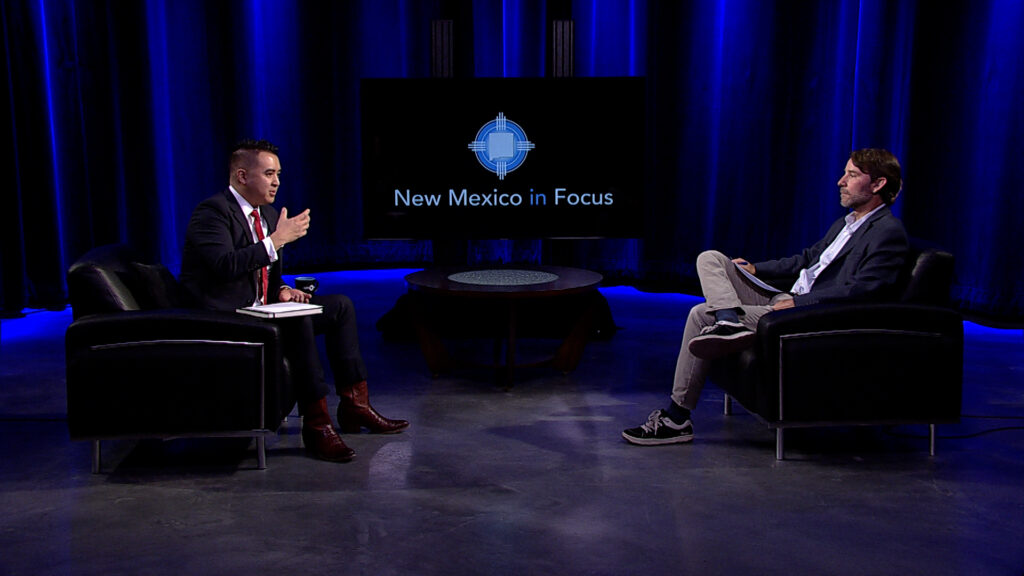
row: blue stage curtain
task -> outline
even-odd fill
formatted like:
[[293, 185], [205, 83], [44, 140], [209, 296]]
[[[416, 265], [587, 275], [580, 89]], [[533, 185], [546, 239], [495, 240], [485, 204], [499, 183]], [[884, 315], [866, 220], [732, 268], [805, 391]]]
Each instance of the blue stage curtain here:
[[759, 0], [658, 1], [654, 0], [364, 0], [326, 3], [279, 0], [0, 0], [4, 40], [0, 127], [12, 151], [0, 159], [8, 182], [0, 225], [0, 308], [13, 314], [25, 307], [60, 307], [67, 300], [63, 273], [76, 257], [99, 243], [129, 242], [176, 271], [189, 214], [197, 202], [227, 185], [226, 152], [241, 137], [267, 138], [280, 145], [283, 171], [280, 204], [292, 210], [312, 209], [311, 235], [289, 248], [287, 262], [293, 270], [424, 264], [436, 259], [431, 241], [369, 242], [362, 240], [358, 80], [364, 77], [429, 77], [431, 20], [455, 21], [456, 76], [547, 76], [549, 21], [557, 7], [575, 22], [575, 69], [578, 76], [645, 76], [648, 81], [649, 130], [645, 236], [628, 240], [547, 241], [538, 239], [470, 242], [463, 255], [467, 262], [551, 262], [597, 268], [615, 281], [693, 289], [695, 255], [708, 247], [754, 259], [789, 255], [817, 239], [841, 213], [835, 184], [851, 148], [885, 146], [901, 157], [907, 182], [895, 208], [912, 235], [936, 243], [957, 255], [956, 297], [964, 310], [1006, 316], [1024, 316], [1024, 278], [1013, 251], [1023, 201], [1011, 183], [1012, 169], [1023, 155], [1024, 4], [1016, 0], [934, 2], [874, 0], [763, 1]]

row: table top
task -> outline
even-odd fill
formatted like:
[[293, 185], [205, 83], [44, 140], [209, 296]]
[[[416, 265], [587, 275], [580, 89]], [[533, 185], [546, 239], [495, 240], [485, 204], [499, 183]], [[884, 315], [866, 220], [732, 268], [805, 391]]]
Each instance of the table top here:
[[530, 298], [577, 293], [595, 289], [603, 278], [602, 274], [587, 270], [569, 267], [528, 265], [524, 266], [492, 267], [444, 267], [424, 270], [407, 275], [405, 279], [412, 288], [429, 292], [468, 296], [506, 298]]

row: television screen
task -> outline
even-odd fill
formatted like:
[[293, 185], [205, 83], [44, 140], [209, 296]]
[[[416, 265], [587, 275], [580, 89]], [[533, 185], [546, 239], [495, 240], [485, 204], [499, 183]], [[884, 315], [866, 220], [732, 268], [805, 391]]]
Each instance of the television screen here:
[[644, 187], [645, 79], [627, 78], [363, 79], [361, 86], [364, 233], [367, 238], [524, 238], [637, 237], [642, 227], [641, 201]]

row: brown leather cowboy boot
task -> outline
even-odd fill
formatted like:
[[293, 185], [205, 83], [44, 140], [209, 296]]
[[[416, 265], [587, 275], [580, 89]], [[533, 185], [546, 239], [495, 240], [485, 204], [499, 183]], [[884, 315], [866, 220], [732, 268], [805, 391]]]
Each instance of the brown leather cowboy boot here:
[[339, 428], [345, 433], [358, 433], [363, 426], [373, 433], [389, 434], [401, 432], [409, 427], [409, 422], [405, 420], [394, 420], [383, 417], [370, 405], [368, 398], [368, 390], [366, 381], [362, 381], [345, 390], [338, 390], [340, 401], [337, 413]]
[[303, 417], [302, 438], [307, 451], [317, 458], [334, 462], [348, 462], [355, 456], [355, 452], [345, 444], [332, 426], [325, 397], [315, 402], [306, 405], [302, 411]]

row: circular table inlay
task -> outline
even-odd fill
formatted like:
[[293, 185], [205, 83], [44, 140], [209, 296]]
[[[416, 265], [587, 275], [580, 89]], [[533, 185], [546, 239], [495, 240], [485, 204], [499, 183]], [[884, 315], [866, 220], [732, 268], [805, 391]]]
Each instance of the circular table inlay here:
[[531, 270], [509, 269], [484, 269], [455, 273], [448, 276], [448, 280], [466, 284], [497, 286], [519, 286], [548, 283], [558, 280], [559, 276], [553, 273]]

